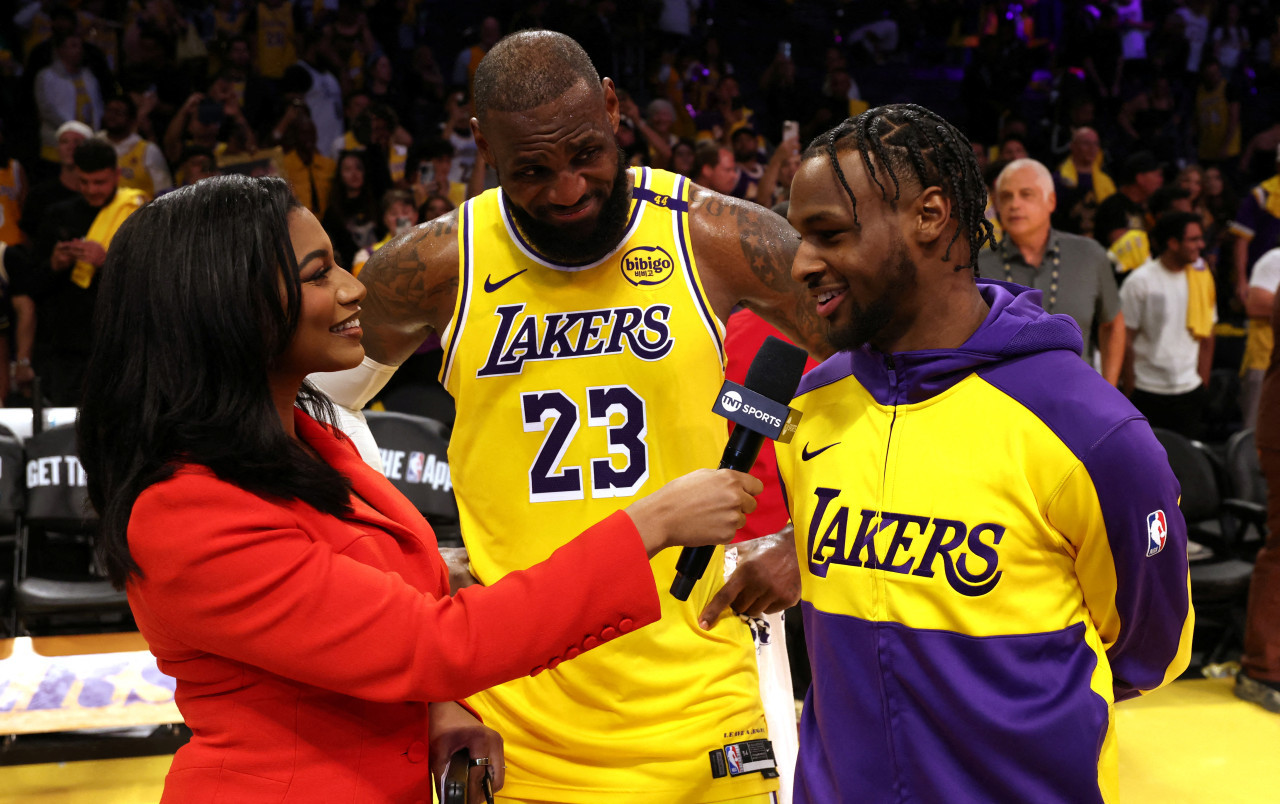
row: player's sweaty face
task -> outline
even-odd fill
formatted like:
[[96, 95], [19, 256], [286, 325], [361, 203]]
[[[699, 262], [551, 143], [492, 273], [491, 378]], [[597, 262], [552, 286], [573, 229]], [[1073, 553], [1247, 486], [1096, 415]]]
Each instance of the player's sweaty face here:
[[517, 112], [489, 111], [480, 132], [489, 147], [502, 188], [511, 202], [538, 221], [561, 229], [567, 236], [585, 235], [593, 231], [603, 208], [612, 193], [620, 162], [613, 129], [616, 123], [608, 113], [608, 103], [601, 89], [581, 82], [556, 101], [531, 109]]

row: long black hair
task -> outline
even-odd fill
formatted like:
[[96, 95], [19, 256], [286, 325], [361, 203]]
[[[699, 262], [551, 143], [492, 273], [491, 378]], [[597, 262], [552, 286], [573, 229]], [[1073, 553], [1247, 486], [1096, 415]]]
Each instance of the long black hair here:
[[[350, 512], [350, 484], [341, 474], [314, 458], [284, 431], [270, 391], [269, 369], [291, 341], [299, 316], [301, 286], [288, 228], [288, 215], [300, 206], [282, 179], [227, 176], [208, 179], [160, 197], [128, 217], [113, 239], [102, 273], [93, 326], [93, 340], [78, 424], [80, 458], [86, 472], [89, 497], [100, 518], [99, 555], [111, 580], [120, 588], [140, 569], [128, 550], [127, 529], [133, 504], [144, 489], [171, 476], [181, 464], [205, 465], [220, 478], [261, 496], [302, 502], [339, 517]], [[334, 409], [326, 397], [304, 383], [296, 400], [311, 416], [333, 424]]]
[[852, 204], [855, 224], [857, 220], [857, 201], [839, 164], [838, 153], [849, 149], [860, 152], [865, 170], [887, 202], [894, 204], [901, 199], [903, 180], [913, 180], [922, 188], [939, 186], [953, 203], [953, 215], [959, 224], [942, 259], [950, 259], [951, 248], [962, 232], [966, 235], [969, 250], [967, 263], [957, 265], [957, 270], [971, 267], [977, 275], [977, 259], [982, 245], [992, 239], [993, 226], [984, 216], [987, 198], [986, 187], [968, 139], [951, 124], [926, 108], [913, 104], [895, 104], [872, 108], [817, 137], [805, 150], [804, 159], [825, 153]]

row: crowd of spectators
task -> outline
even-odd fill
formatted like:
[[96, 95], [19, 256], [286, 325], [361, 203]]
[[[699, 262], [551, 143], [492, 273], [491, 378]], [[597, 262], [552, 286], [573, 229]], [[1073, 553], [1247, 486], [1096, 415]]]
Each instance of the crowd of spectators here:
[[[398, 231], [446, 212], [498, 182], [478, 157], [470, 129], [470, 83], [479, 60], [504, 33], [524, 27], [548, 27], [574, 36], [618, 89], [622, 116], [618, 139], [630, 162], [682, 173], [707, 187], [783, 210], [804, 142], [868, 105], [915, 100], [961, 122], [992, 182], [1011, 160], [1034, 158], [1053, 175], [1052, 230], [1095, 240], [1107, 252], [1119, 283], [1154, 256], [1149, 234], [1161, 212], [1185, 210], [1200, 216], [1205, 243], [1195, 262], [1216, 279], [1216, 333], [1234, 334], [1238, 348], [1218, 348], [1214, 364], [1243, 370], [1245, 395], [1255, 394], [1264, 339], [1263, 297], [1251, 285], [1252, 267], [1276, 245], [1280, 227], [1280, 178], [1274, 178], [1280, 135], [1280, 10], [1267, 0], [1102, 0], [1062, 2], [744, 0], [731, 4], [709, 0], [552, 0], [466, 4], [429, 0], [20, 0], [12, 16], [0, 22], [0, 94], [4, 108], [0, 161], [0, 234], [9, 302], [9, 354], [15, 393], [29, 393], [32, 375], [47, 377], [52, 403], [74, 403], [76, 362], [88, 336], [81, 318], [92, 302], [94, 262], [93, 213], [104, 209], [85, 193], [78, 148], [91, 139], [108, 142], [117, 156], [118, 185], [148, 197], [224, 172], [283, 175], [324, 225], [343, 264], [356, 267]], [[1111, 323], [1112, 309], [1092, 326]]]

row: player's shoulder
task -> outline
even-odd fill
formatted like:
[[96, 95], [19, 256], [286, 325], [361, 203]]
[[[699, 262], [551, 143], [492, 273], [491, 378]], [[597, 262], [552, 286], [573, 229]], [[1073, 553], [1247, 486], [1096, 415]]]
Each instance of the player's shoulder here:
[[[370, 291], [364, 304], [370, 319], [419, 323], [441, 332], [451, 316], [459, 283], [458, 215], [455, 211], [422, 224], [392, 240], [372, 254], [360, 273], [360, 279]], [[366, 349], [372, 342], [371, 331], [366, 329]]]
[[724, 256], [744, 260], [744, 244], [760, 240], [799, 238], [786, 219], [769, 209], [754, 202], [717, 192], [690, 182], [688, 199], [690, 212], [689, 219], [695, 252], [708, 249], [724, 250]]
[[437, 269], [455, 271], [457, 262], [460, 210], [456, 209], [423, 223], [394, 239], [378, 251], [385, 252], [383, 261], [393, 261], [400, 263], [409, 260], [415, 260], [423, 270]]
[[1132, 421], [1141, 421], [1142, 417], [1129, 400], [1075, 353], [1065, 349], [1052, 349], [1004, 361], [979, 371], [983, 380], [1009, 397], [1048, 429], [1081, 460], [1086, 459], [1117, 429]]
[[708, 222], [717, 219], [728, 219], [741, 218], [745, 220], [755, 219], [775, 222], [789, 228], [786, 219], [766, 207], [755, 202], [715, 191], [690, 181], [689, 186], [689, 202], [692, 220]]

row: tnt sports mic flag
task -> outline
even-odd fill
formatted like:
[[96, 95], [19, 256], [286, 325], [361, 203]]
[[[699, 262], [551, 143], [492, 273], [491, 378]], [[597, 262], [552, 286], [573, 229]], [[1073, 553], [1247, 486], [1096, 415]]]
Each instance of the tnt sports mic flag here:
[[[771, 335], [762, 345], [748, 370], [745, 387], [729, 382], [724, 383], [712, 409], [734, 422], [718, 468], [749, 472], [756, 459], [765, 438], [787, 441], [794, 433], [801, 414], [790, 410], [788, 403], [794, 395], [803, 371], [806, 359], [805, 351]], [[695, 583], [703, 574], [714, 552], [711, 546], [684, 547], [676, 564], [676, 576], [671, 587], [672, 596], [687, 601]]]
[[739, 425], [759, 433], [772, 440], [782, 443], [790, 443], [803, 413], [753, 390], [726, 380], [713, 406], [713, 411]]

